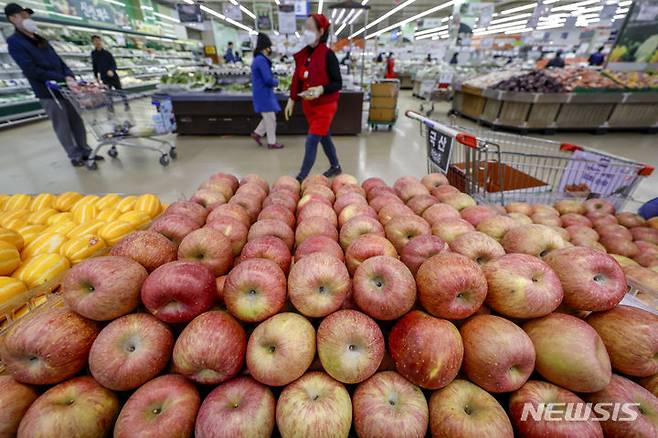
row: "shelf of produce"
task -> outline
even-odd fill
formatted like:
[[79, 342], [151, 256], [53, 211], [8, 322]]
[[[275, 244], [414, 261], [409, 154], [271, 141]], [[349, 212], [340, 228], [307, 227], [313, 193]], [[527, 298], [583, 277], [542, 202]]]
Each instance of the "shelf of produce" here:
[[28, 90], [30, 89], [30, 87], [26, 85], [22, 85], [24, 86], [18, 86], [6, 87], [0, 88], [0, 93], [9, 93]]

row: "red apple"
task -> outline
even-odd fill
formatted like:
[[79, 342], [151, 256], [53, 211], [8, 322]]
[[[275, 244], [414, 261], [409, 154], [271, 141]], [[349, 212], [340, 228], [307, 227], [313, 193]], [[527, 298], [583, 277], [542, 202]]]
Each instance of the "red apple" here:
[[607, 252], [624, 256], [631, 258], [635, 257], [639, 253], [639, 249], [635, 243], [625, 238], [613, 235], [602, 234], [599, 241], [605, 248]]
[[513, 228], [520, 224], [514, 218], [510, 216], [497, 215], [483, 220], [476, 225], [476, 230], [485, 234], [493, 238], [498, 241], [501, 241], [504, 235]]
[[267, 437], [272, 435], [275, 422], [275, 399], [270, 389], [247, 376], [243, 376], [222, 384], [213, 390], [204, 400], [197, 417], [195, 429], [195, 438]]
[[239, 183], [238, 179], [234, 175], [226, 173], [221, 172], [217, 172], [209, 176], [207, 180], [214, 180], [223, 181], [232, 188], [233, 191], [237, 190]]
[[658, 272], [639, 266], [624, 266], [623, 270], [626, 276], [628, 283], [641, 290], [645, 289], [649, 291], [653, 291], [658, 290]]
[[241, 187], [247, 184], [255, 184], [262, 188], [266, 193], [269, 189], [269, 185], [263, 178], [256, 174], [248, 174], [243, 177], [240, 181], [240, 185]]
[[262, 209], [258, 217], [258, 220], [271, 219], [278, 220], [285, 223], [287, 225], [292, 229], [295, 227], [296, 221], [295, 217], [292, 212], [285, 207], [277, 204], [274, 204]]
[[[333, 205], [334, 195], [331, 190], [325, 187], [318, 191], [304, 194], [297, 203], [296, 208], [297, 211], [301, 211], [306, 205], [314, 203], [323, 203], [331, 208]], [[326, 193], [322, 192], [325, 190], [329, 192]], [[318, 189], [322, 187], [320, 186]]]
[[296, 211], [298, 202], [297, 197], [299, 196], [291, 195], [287, 192], [280, 191], [282, 192], [276, 191], [278, 192], [273, 192], [264, 200], [262, 204], [262, 208], [264, 209], [273, 205], [278, 205], [283, 207], [287, 209], [290, 213], [294, 213]]
[[463, 344], [458, 330], [453, 324], [446, 320], [435, 318], [421, 311], [413, 310], [398, 320], [388, 336], [388, 350], [392, 357], [398, 372], [413, 383], [427, 389], [437, 389], [445, 386], [455, 378], [461, 366], [463, 355]]
[[608, 224], [598, 225], [598, 223], [595, 227], [597, 232], [599, 233], [601, 237], [607, 236], [620, 238], [628, 240], [632, 240], [633, 238], [632, 234], [629, 229], [621, 225], [617, 224]]
[[450, 193], [443, 195], [434, 194], [440, 202], [450, 205], [459, 211], [460, 211], [468, 207], [476, 205], [475, 200], [470, 196], [464, 193], [458, 192], [460, 193]]
[[297, 246], [301, 245], [305, 240], [313, 236], [324, 236], [336, 241], [338, 240], [338, 232], [335, 225], [333, 223], [326, 219], [318, 217], [314, 217], [300, 223], [299, 222], [295, 231], [294, 240]]
[[96, 382], [92, 377], [82, 376], [64, 382], [50, 388], [31, 404], [20, 423], [17, 437], [42, 437], [49, 436], [74, 437], [102, 437], [110, 434], [120, 409], [119, 401], [116, 395]]
[[178, 249], [178, 259], [197, 261], [205, 265], [213, 272], [214, 276], [220, 276], [226, 274], [231, 268], [233, 264], [233, 252], [230, 240], [219, 230], [208, 226], [194, 231], [187, 235], [183, 240]]
[[587, 217], [591, 220], [594, 227], [597, 228], [608, 225], [613, 225], [618, 224], [617, 218], [613, 215], [609, 214], [603, 215], [594, 215], [588, 212]]
[[202, 263], [193, 261], [175, 261], [164, 265], [152, 272], [143, 284], [141, 292], [142, 301], [147, 309], [160, 320], [169, 323], [177, 323], [190, 321], [195, 317], [212, 307], [217, 292], [215, 277], [210, 269]]
[[367, 259], [355, 270], [353, 281], [353, 299], [361, 310], [373, 318], [380, 320], [391, 320], [396, 319], [407, 313], [413, 307], [416, 297], [416, 286], [413, 275], [407, 267], [398, 259], [388, 256], [376, 256]]
[[176, 259], [177, 249], [176, 245], [160, 233], [153, 231], [136, 231], [129, 234], [118, 242], [111, 250], [109, 255], [114, 256], [121, 256], [130, 258], [141, 264], [149, 273], [159, 267]]
[[339, 238], [340, 244], [343, 249], [347, 249], [350, 245], [360, 237], [364, 235], [374, 234], [383, 237], [385, 233], [384, 229], [377, 219], [369, 216], [356, 216], [346, 222], [340, 229]]
[[264, 236], [255, 239], [247, 243], [243, 248], [240, 256], [237, 260], [238, 264], [245, 260], [255, 258], [262, 258], [271, 260], [278, 264], [281, 269], [284, 273], [288, 272], [291, 262], [291, 254], [286, 244], [279, 238], [272, 236]]
[[359, 203], [355, 204], [351, 204], [342, 209], [338, 217], [338, 223], [339, 227], [343, 227], [350, 219], [361, 216], [368, 216], [376, 220], [378, 219], [378, 215], [376, 211], [371, 207], [365, 204]]
[[560, 212], [554, 207], [550, 205], [546, 204], [535, 204], [533, 205], [532, 206], [532, 210], [529, 216], [531, 216], [534, 214], [552, 214], [556, 216], [560, 216]]
[[279, 187], [286, 188], [294, 192], [299, 192], [301, 188], [301, 184], [293, 177], [288, 175], [284, 175], [277, 178], [272, 186], [272, 189], [279, 188]]
[[224, 181], [216, 180], [207, 180], [202, 182], [198, 188], [198, 190], [207, 190], [213, 192], [218, 192], [223, 195], [224, 198], [228, 200], [233, 196], [234, 192], [231, 186]]
[[318, 252], [305, 256], [294, 264], [291, 269], [288, 280], [288, 296], [294, 307], [302, 314], [309, 317], [323, 317], [339, 309], [345, 299], [350, 288], [350, 278], [346, 267], [340, 260], [330, 255]]
[[560, 313], [552, 313], [547, 316], [529, 321], [524, 324], [523, 328], [531, 339], [535, 348], [536, 356], [536, 370], [547, 380], [574, 392], [592, 392], [599, 391], [604, 388], [610, 383], [611, 371], [610, 360], [604, 344], [594, 329], [585, 322], [576, 317]]
[[323, 372], [309, 372], [285, 388], [280, 394], [276, 408], [276, 421], [279, 432], [282, 437], [348, 437], [352, 421], [352, 407], [349, 394], [343, 385], [333, 379]]
[[338, 175], [333, 179], [331, 187], [335, 192], [343, 186], [348, 185], [358, 185], [358, 179], [352, 175], [347, 174], [343, 173]]
[[345, 254], [345, 262], [350, 274], [353, 275], [357, 268], [366, 260], [372, 257], [379, 256], [384, 256], [397, 257], [397, 252], [388, 239], [377, 234], [366, 234], [360, 236], [347, 247]]
[[565, 228], [571, 226], [575, 225], [579, 225], [588, 227], [592, 227], [593, 225], [590, 219], [585, 216], [581, 214], [573, 213], [568, 213], [561, 216], [562, 224]]
[[[216, 218], [213, 222], [209, 222], [204, 228], [217, 231], [225, 236], [229, 240], [231, 252], [233, 256], [239, 255], [247, 240], [249, 229], [237, 219], [227, 216]], [[201, 246], [206, 247], [201, 241]], [[220, 247], [224, 247], [223, 243]]]
[[610, 256], [602, 252], [583, 247], [571, 247], [555, 251], [548, 255], [545, 260], [558, 275], [564, 290], [564, 303], [571, 307], [582, 310], [598, 311], [611, 309], [621, 301], [627, 289], [624, 273], [618, 263]]
[[253, 224], [248, 233], [247, 241], [251, 241], [257, 238], [267, 236], [272, 236], [277, 237], [283, 241], [287, 245], [289, 249], [292, 249], [295, 239], [293, 230], [285, 223], [279, 220], [273, 219], [262, 219]]
[[368, 192], [375, 187], [380, 186], [387, 186], [385, 181], [382, 179], [378, 177], [370, 177], [363, 181], [361, 185], [363, 189], [367, 192]]
[[395, 217], [400, 216], [415, 216], [412, 210], [407, 206], [401, 203], [390, 203], [378, 210], [378, 218], [381, 223], [385, 226], [389, 221]]
[[195, 192], [190, 199], [190, 201], [195, 202], [204, 207], [210, 209], [212, 209], [222, 204], [226, 203], [227, 197], [222, 193], [216, 190], [208, 188], [203, 188], [205, 189], [200, 189]]
[[[281, 195], [289, 199], [294, 202], [294, 208], [290, 209], [287, 205], [283, 206], [287, 209], [293, 214], [296, 209], [296, 205], [300, 198], [300, 193], [299, 189], [296, 190], [288, 186], [274, 185], [270, 191], [269, 195], [265, 199], [263, 202], [263, 207], [266, 207], [265, 203], [270, 197], [274, 195], [277, 197]], [[267, 203], [271, 205], [271, 202]]]
[[240, 205], [246, 210], [250, 217], [251, 222], [255, 221], [262, 208], [264, 201], [262, 201], [258, 198], [250, 197], [252, 196], [245, 194], [241, 195], [237, 194], [229, 200], [229, 203], [234, 204]]
[[440, 238], [448, 244], [461, 235], [475, 230], [475, 228], [468, 222], [462, 219], [452, 218], [444, 218], [436, 221], [431, 227], [432, 234]]
[[654, 396], [658, 397], [658, 373], [652, 376], [642, 379], [638, 381], [644, 388], [651, 392]]
[[8, 375], [0, 376], [0, 404], [3, 408], [0, 411], [0, 436], [5, 437], [11, 437], [16, 435], [21, 420], [30, 406], [38, 398], [38, 393], [31, 387], [18, 382]]
[[193, 219], [198, 226], [202, 226], [205, 222], [209, 211], [204, 207], [194, 202], [188, 201], [177, 201], [168, 206], [163, 215], [180, 214]]
[[597, 198], [593, 198], [587, 200], [583, 203], [587, 213], [594, 212], [598, 212], [606, 214], [615, 214], [615, 206], [608, 201], [604, 199]]
[[175, 214], [165, 214], [152, 223], [152, 224], [148, 230], [157, 232], [168, 238], [170, 240], [176, 245], [189, 233], [199, 228], [199, 225], [192, 217], [181, 214]]
[[571, 225], [565, 228], [569, 234], [571, 240], [572, 239], [576, 238], [576, 240], [581, 239], [598, 241], [599, 235], [595, 230], [587, 226], [581, 225]]
[[505, 255], [505, 251], [498, 241], [483, 233], [476, 231], [473, 231], [462, 234], [450, 243], [450, 249], [455, 252], [465, 256], [482, 266], [489, 261]]
[[325, 236], [311, 236], [303, 241], [300, 245], [298, 245], [295, 251], [295, 262], [298, 262], [302, 258], [310, 254], [319, 252], [331, 255], [342, 261], [344, 260], [344, 256], [343, 251], [339, 244], [334, 240]]
[[249, 182], [245, 184], [241, 185], [235, 193], [236, 198], [242, 196], [250, 198], [255, 199], [262, 203], [268, 195], [268, 189], [264, 189], [261, 185]]
[[645, 241], [653, 244], [658, 245], [658, 230], [650, 227], [635, 227], [631, 229], [631, 233], [635, 241]]
[[325, 203], [317, 202], [308, 202], [302, 209], [297, 211], [297, 219], [300, 223], [306, 219], [314, 217], [320, 217], [325, 219], [332, 223], [335, 228], [338, 224], [338, 220], [337, 215], [333, 208]]
[[393, 195], [402, 202], [395, 192], [394, 188], [384, 185], [381, 185], [374, 187], [367, 191], [367, 195], [366, 197], [369, 203], [374, 199], [380, 196], [389, 194]]
[[209, 385], [217, 385], [232, 378], [238, 374], [243, 365], [246, 347], [246, 334], [240, 323], [225, 311], [209, 311], [194, 318], [183, 330], [175, 342], [173, 353], [173, 371], [184, 376], [197, 383]]
[[414, 212], [416, 214], [420, 216], [429, 207], [438, 203], [438, 200], [432, 195], [427, 194], [425, 195], [419, 195], [415, 196], [408, 201], [407, 204]]
[[[600, 423], [591, 418], [577, 421], [567, 421], [566, 417], [571, 417], [572, 413], [585, 411], [585, 402], [573, 393], [556, 385], [542, 381], [532, 380], [512, 394], [509, 403], [510, 416], [518, 433], [527, 438], [554, 437], [604, 438]], [[539, 417], [535, 419], [532, 413], [537, 413]], [[574, 408], [567, 408], [570, 404]]]
[[434, 188], [444, 185], [449, 184], [448, 178], [444, 174], [440, 173], [431, 173], [426, 175], [421, 178], [421, 182], [428, 190], [432, 190]]
[[646, 221], [643, 217], [638, 214], [630, 212], [621, 212], [616, 214], [616, 217], [620, 225], [630, 228], [641, 226], [646, 226]]
[[134, 389], [150, 380], [163, 370], [170, 358], [173, 346], [174, 340], [171, 330], [163, 323], [151, 315], [143, 313], [136, 313], [127, 315], [113, 321], [102, 330], [92, 345], [89, 355], [89, 365], [91, 373], [98, 382], [107, 388], [118, 391], [124, 391]]
[[241, 206], [237, 204], [224, 204], [217, 207], [210, 212], [207, 218], [206, 223], [210, 223], [221, 218], [225, 217], [229, 217], [239, 221], [246, 227], [249, 227], [251, 224], [251, 220], [249, 215], [245, 209]]
[[431, 314], [438, 317], [449, 319], [464, 319], [476, 312], [483, 302], [487, 293], [487, 281], [480, 267], [474, 262], [466, 257], [459, 254], [445, 252], [433, 256], [423, 263], [418, 270], [416, 277], [419, 299], [424, 308]]
[[429, 404], [430, 422], [430, 427], [433, 437], [480, 437], [513, 438], [514, 434], [509, 418], [502, 407], [494, 397], [469, 381], [458, 379], [432, 394]]
[[507, 254], [484, 265], [483, 270], [488, 284], [487, 305], [497, 312], [507, 317], [524, 319], [540, 317], [547, 315], [556, 309], [562, 301], [564, 293], [558, 276], [547, 264], [537, 257], [524, 254]]
[[[333, 204], [335, 200], [335, 194], [331, 188], [327, 186], [321, 185], [314, 185], [303, 188], [302, 191], [303, 195], [302, 200], [308, 195], [316, 197], [324, 198], [329, 204]], [[297, 207], [302, 208], [304, 203], [303, 202]]]
[[511, 212], [507, 215], [512, 218], [516, 221], [518, 225], [524, 225], [533, 224], [532, 219], [528, 216], [522, 213], [515, 212]]
[[343, 209], [349, 205], [353, 204], [357, 204], [368, 205], [365, 197], [358, 193], [353, 192], [342, 195], [336, 199], [333, 205], [334, 210], [336, 214], [340, 214]]
[[545, 225], [553, 227], [561, 227], [563, 226], [561, 218], [551, 213], [534, 213], [531, 217], [533, 223], [538, 224]]
[[395, 247], [399, 254], [406, 244], [415, 237], [423, 235], [431, 235], [431, 230], [429, 224], [419, 216], [413, 215], [411, 216], [397, 216], [392, 218], [385, 226], [385, 230], [386, 236]]
[[535, 362], [535, 353], [533, 343], [524, 331], [515, 324], [501, 317], [490, 315], [477, 315], [467, 320], [460, 328], [460, 332], [464, 346], [463, 368], [470, 381], [475, 383], [486, 391], [496, 393], [514, 391], [522, 387], [534, 370]]
[[345, 195], [347, 194], [354, 193], [361, 194], [364, 198], [366, 194], [364, 189], [357, 185], [349, 184], [348, 185], [344, 185], [339, 188], [335, 191], [335, 198], [337, 198]]
[[403, 190], [411, 186], [420, 185], [420, 181], [417, 177], [408, 175], [410, 176], [404, 176], [397, 179], [393, 184], [393, 188], [398, 196], [403, 197], [400, 196]]
[[100, 331], [96, 323], [83, 317], [63, 306], [43, 306], [30, 313], [29, 317], [24, 317], [17, 320], [3, 333], [3, 341], [0, 345], [0, 358], [8, 373], [18, 382], [37, 385], [55, 384], [72, 377], [85, 367], [90, 347]]
[[140, 304], [140, 289], [148, 274], [142, 266], [132, 259], [126, 257], [110, 256], [102, 256], [88, 259], [76, 265], [65, 273], [61, 288], [61, 292], [68, 307], [81, 315], [90, 319], [102, 321], [115, 319], [134, 310]]
[[554, 208], [562, 215], [574, 213], [577, 214], [583, 214], [587, 211], [583, 201], [576, 199], [563, 199], [558, 201], [554, 204]]
[[194, 430], [195, 419], [201, 402], [198, 391], [192, 383], [181, 375], [170, 374], [158, 377], [148, 382], [135, 391], [126, 402], [121, 411], [114, 427], [114, 438], [144, 438], [156, 436], [174, 436], [187, 437], [191, 436]]
[[372, 198], [369, 204], [379, 215], [381, 209], [390, 204], [396, 204], [405, 205], [395, 194], [388, 193], [384, 193], [374, 198]]
[[262, 321], [279, 312], [283, 306], [286, 298], [286, 281], [285, 274], [277, 264], [269, 259], [259, 258], [254, 258], [243, 261], [230, 271], [225, 282], [224, 293], [224, 301], [230, 313], [245, 322], [257, 322]]
[[505, 208], [508, 213], [520, 213], [528, 216], [532, 215], [533, 211], [533, 206], [525, 202], [512, 202], [505, 205]]
[[445, 184], [440, 186], [439, 186], [432, 189], [430, 191], [433, 196], [437, 197], [437, 199], [446, 195], [450, 193], [460, 193], [460, 190], [453, 186], [449, 184]]
[[506, 252], [511, 253], [521, 253], [541, 257], [548, 255], [551, 251], [563, 248], [569, 244], [556, 231], [548, 226], [539, 224], [533, 224], [529, 225], [522, 225], [512, 229], [506, 233], [501, 242]]
[[461, 218], [469, 222], [475, 227], [484, 220], [497, 216], [498, 214], [494, 209], [488, 206], [484, 205], [472, 205], [474, 206], [467, 207], [460, 211]]
[[437, 254], [449, 250], [445, 242], [437, 236], [429, 235], [423, 235], [421, 236], [417, 236], [410, 240], [403, 248], [401, 256], [401, 261], [409, 268], [413, 275], [415, 275], [419, 267], [429, 258]]

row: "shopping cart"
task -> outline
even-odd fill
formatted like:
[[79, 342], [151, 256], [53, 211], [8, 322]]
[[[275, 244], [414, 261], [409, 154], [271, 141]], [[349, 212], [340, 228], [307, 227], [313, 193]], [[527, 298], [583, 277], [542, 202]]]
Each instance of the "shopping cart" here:
[[50, 80], [46, 85], [55, 102], [61, 107], [61, 98], [69, 102], [83, 120], [87, 128], [95, 137], [97, 144], [88, 158], [86, 165], [90, 170], [98, 169], [94, 158], [103, 147], [109, 146], [108, 155], [115, 159], [118, 155], [117, 146], [146, 149], [154, 151], [160, 154], [159, 163], [163, 166], [169, 165], [171, 159], [177, 159], [176, 147], [170, 142], [155, 137], [172, 132], [172, 124], [161, 114], [158, 106], [155, 115], [145, 114], [138, 116], [132, 111], [125, 92], [82, 82], [76, 91], [62, 86]]
[[606, 198], [619, 209], [629, 200], [642, 178], [652, 174], [654, 167], [599, 151], [573, 144], [492, 131], [480, 128], [462, 128], [452, 123], [434, 121], [414, 111], [407, 111], [406, 116], [420, 122], [421, 136], [427, 136], [428, 173], [439, 171], [446, 174], [451, 184], [474, 197], [479, 202], [504, 204], [515, 201], [533, 203], [551, 203], [564, 198]]

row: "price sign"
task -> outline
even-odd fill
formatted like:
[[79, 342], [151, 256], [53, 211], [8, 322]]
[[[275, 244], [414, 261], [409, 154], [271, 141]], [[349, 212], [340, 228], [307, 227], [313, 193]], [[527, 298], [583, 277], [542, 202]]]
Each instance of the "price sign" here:
[[453, 138], [442, 133], [428, 126], [427, 140], [428, 156], [431, 162], [443, 173], [447, 173], [450, 164], [450, 160]]

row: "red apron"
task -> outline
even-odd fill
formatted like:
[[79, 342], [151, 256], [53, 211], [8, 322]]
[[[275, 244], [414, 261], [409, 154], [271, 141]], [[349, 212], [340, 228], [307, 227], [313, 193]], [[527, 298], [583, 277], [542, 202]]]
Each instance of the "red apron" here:
[[[313, 100], [308, 100], [302, 99], [302, 106], [307, 122], [309, 126], [308, 133], [314, 135], [325, 136], [329, 134], [330, 126], [337, 110], [338, 102], [331, 102], [320, 104]], [[309, 88], [305, 79], [308, 77], [308, 71], [305, 67], [300, 70], [300, 80], [302, 83], [302, 89], [305, 90]]]

